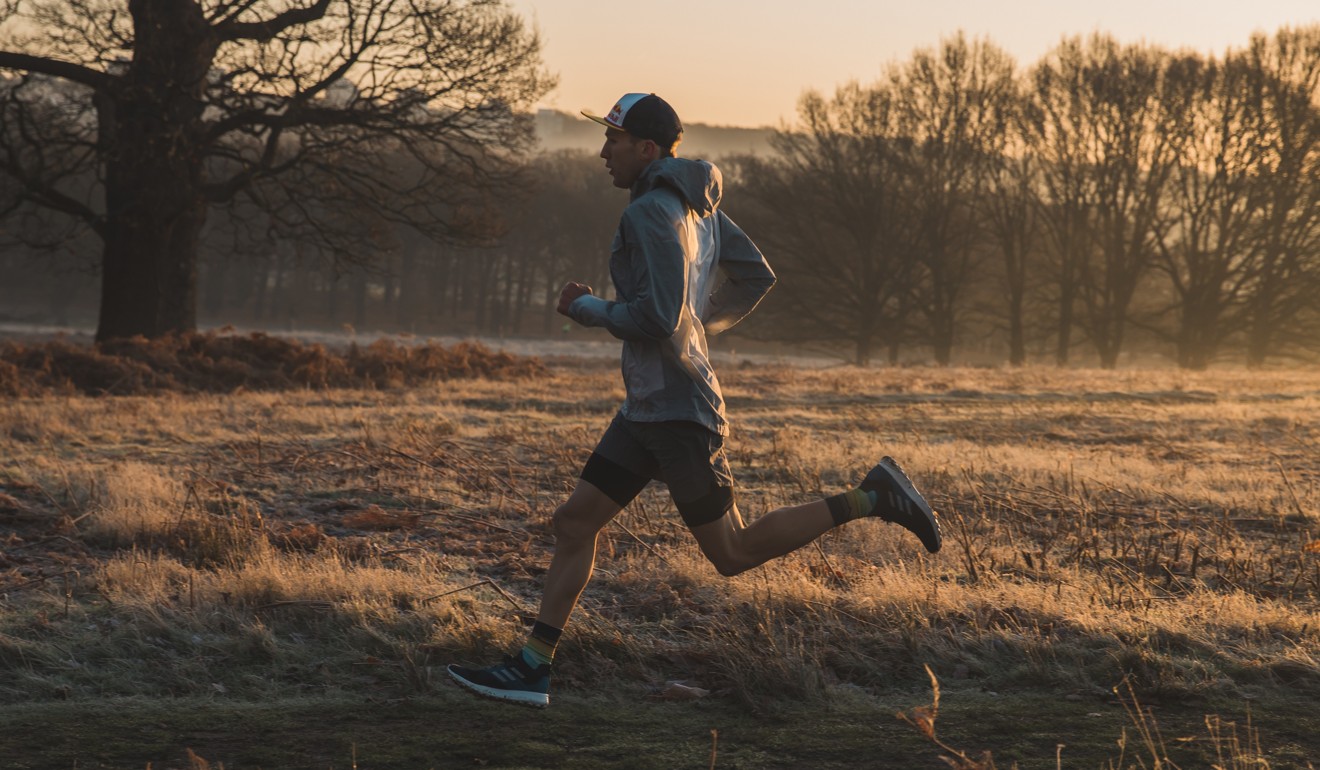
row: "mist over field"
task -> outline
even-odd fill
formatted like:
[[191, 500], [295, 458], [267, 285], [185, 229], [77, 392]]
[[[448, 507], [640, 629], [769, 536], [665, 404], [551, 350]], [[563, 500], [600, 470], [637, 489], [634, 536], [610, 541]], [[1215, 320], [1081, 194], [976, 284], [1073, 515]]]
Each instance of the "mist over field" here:
[[[1064, 39], [1036, 62], [1017, 62], [991, 40], [955, 35], [887, 66], [872, 82], [825, 84], [801, 95], [795, 119], [771, 130], [689, 125], [678, 154], [711, 159], [723, 169], [723, 208], [753, 236], [781, 280], [740, 334], [746, 344], [855, 363], [1046, 364], [1116, 367], [1156, 361], [1195, 370], [1221, 365], [1273, 366], [1315, 362], [1320, 350], [1320, 133], [1317, 127], [1320, 33], [1314, 25], [1258, 33], [1222, 53], [1201, 54], [1122, 42], [1101, 32]], [[566, 281], [584, 282], [609, 297], [608, 248], [627, 195], [611, 186], [598, 152], [601, 127], [572, 113], [532, 109], [526, 100], [546, 85], [533, 66], [534, 39], [503, 39], [524, 78], [506, 85], [527, 111], [472, 116], [509, 135], [499, 148], [474, 124], [453, 140], [422, 130], [449, 110], [429, 103], [414, 124], [396, 114], [402, 100], [422, 98], [331, 78], [303, 97], [347, 122], [366, 104], [432, 148], [395, 152], [316, 125], [297, 127], [305, 152], [273, 132], [196, 148], [205, 193], [233, 195], [189, 214], [184, 260], [148, 261], [142, 245], [116, 244], [107, 263], [105, 209], [100, 160], [76, 149], [92, 144], [85, 97], [51, 79], [4, 81], [11, 124], [41, 126], [50, 132], [0, 134], [17, 159], [0, 194], [8, 225], [0, 229], [0, 323], [94, 329], [98, 339], [228, 327], [295, 333], [561, 339], [566, 330], [553, 302]], [[221, 115], [247, 104], [250, 95], [220, 91], [203, 95]], [[231, 120], [267, 120], [282, 107], [260, 101]], [[82, 161], [67, 168], [41, 162], [63, 146]], [[321, 74], [329, 60], [299, 63]], [[149, 276], [179, 263], [178, 275]]]

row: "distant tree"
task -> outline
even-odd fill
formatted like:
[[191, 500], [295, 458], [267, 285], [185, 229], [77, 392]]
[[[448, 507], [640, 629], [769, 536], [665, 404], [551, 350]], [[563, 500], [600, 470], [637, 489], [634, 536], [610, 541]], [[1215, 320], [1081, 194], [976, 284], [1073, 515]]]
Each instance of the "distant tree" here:
[[859, 366], [869, 363], [882, 343], [895, 358], [909, 318], [903, 309], [908, 298], [915, 261], [911, 258], [904, 186], [912, 143], [899, 135], [894, 92], [885, 83], [866, 88], [855, 83], [839, 88], [831, 99], [810, 91], [798, 103], [798, 125], [775, 133], [770, 142], [776, 153], [770, 158], [743, 157], [732, 168], [740, 182], [736, 216], [763, 249], [781, 280], [767, 301], [766, 310], [778, 338], [801, 343], [846, 344], [852, 348], [852, 358]]
[[1265, 152], [1261, 72], [1242, 53], [1231, 53], [1222, 60], [1210, 59], [1180, 71], [1197, 93], [1190, 107], [1186, 141], [1168, 187], [1169, 210], [1174, 219], [1168, 236], [1157, 242], [1156, 268], [1167, 276], [1172, 291], [1174, 326], [1166, 335], [1173, 341], [1179, 366], [1202, 370], [1211, 364], [1229, 339], [1245, 329], [1245, 299], [1259, 267], [1260, 251], [1254, 237], [1259, 231], [1261, 200], [1270, 184], [1263, 170]]
[[912, 226], [912, 256], [923, 270], [914, 307], [919, 313], [937, 364], [949, 364], [959, 326], [968, 309], [967, 299], [971, 286], [984, 272], [985, 238], [977, 202], [987, 191], [993, 161], [1004, 151], [1009, 119], [1015, 101], [1014, 62], [1004, 51], [985, 41], [970, 42], [961, 33], [943, 42], [937, 50], [916, 50], [910, 61], [891, 70], [891, 87], [898, 96], [898, 132], [912, 143], [906, 188]]
[[[1180, 124], [1189, 119], [1191, 89], [1183, 87], [1187, 79], [1169, 73], [1189, 65], [1189, 57], [1173, 57], [1156, 48], [1143, 45], [1122, 46], [1109, 35], [1064, 41], [1035, 68], [1035, 137], [1047, 158], [1048, 213], [1060, 250], [1060, 274], [1061, 318], [1071, 318], [1074, 295], [1085, 312], [1076, 320], [1095, 347], [1103, 367], [1114, 368], [1122, 349], [1132, 300], [1154, 258], [1156, 245], [1170, 226], [1164, 206], [1167, 181], [1182, 152], [1179, 143], [1187, 134]], [[1067, 357], [1062, 341], [1067, 332], [1060, 322], [1060, 359]]]
[[1255, 245], [1258, 250], [1255, 269], [1248, 286], [1247, 364], [1258, 367], [1290, 345], [1317, 346], [1315, 321], [1320, 309], [1320, 70], [1320, 24], [1294, 29], [1283, 28], [1272, 38], [1255, 34], [1245, 54], [1252, 67], [1260, 74], [1264, 156], [1259, 172], [1266, 189], [1258, 198], [1259, 225]]
[[540, 66], [540, 40], [499, 0], [0, 0], [0, 69], [18, 73], [0, 95], [0, 169], [22, 188], [13, 210], [41, 208], [91, 229], [102, 240], [102, 292], [97, 337], [152, 336], [195, 328], [197, 308], [197, 253], [209, 208], [244, 197], [287, 232], [342, 249], [355, 228], [339, 227], [367, 211], [387, 222], [406, 223], [437, 238], [460, 238], [497, 186], [510, 184], [522, 153], [531, 145], [530, 121], [518, 114], [552, 85]]
[[611, 239], [627, 200], [627, 194], [613, 187], [599, 156], [581, 152], [561, 151], [540, 156], [532, 163], [529, 195], [511, 216], [511, 229], [502, 246], [513, 260], [510, 277], [523, 298], [523, 303], [539, 307], [541, 329], [548, 332], [556, 321], [554, 310], [561, 286], [571, 280], [589, 283], [600, 293], [608, 294], [612, 289], [608, 272], [608, 261]]
[[1055, 363], [1064, 366], [1070, 359], [1082, 268], [1092, 251], [1089, 226], [1089, 213], [1093, 206], [1093, 180], [1089, 172], [1090, 162], [1084, 151], [1084, 140], [1090, 124], [1082, 97], [1082, 67], [1064, 66], [1064, 62], [1080, 59], [1079, 42], [1071, 41], [1034, 66], [1029, 75], [1024, 104], [1025, 141], [1033, 147], [1040, 160], [1040, 212], [1048, 246], [1046, 264], [1053, 293], [1055, 332]]
[[1022, 366], [1027, 360], [1027, 302], [1033, 279], [1033, 268], [1038, 268], [1042, 245], [1040, 160], [1027, 142], [1021, 122], [1021, 102], [1018, 98], [1004, 121], [1000, 144], [987, 159], [990, 165], [986, 183], [977, 201], [988, 242], [998, 257], [1000, 305], [990, 312], [1002, 318], [1007, 326], [1010, 366]]

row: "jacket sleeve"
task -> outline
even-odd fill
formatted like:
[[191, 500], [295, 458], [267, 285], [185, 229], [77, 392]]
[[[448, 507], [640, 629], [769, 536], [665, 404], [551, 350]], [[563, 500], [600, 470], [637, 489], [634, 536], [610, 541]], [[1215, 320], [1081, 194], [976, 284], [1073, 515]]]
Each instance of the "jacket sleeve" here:
[[619, 287], [625, 301], [610, 301], [591, 295], [580, 297], [569, 306], [570, 317], [587, 327], [604, 327], [615, 337], [624, 340], [663, 340], [673, 336], [680, 322], [687, 288], [687, 265], [679, 234], [679, 225], [670, 207], [652, 204], [627, 208], [620, 225], [621, 247], [629, 257], [627, 268], [629, 287]]
[[730, 329], [748, 315], [775, 284], [776, 278], [763, 255], [741, 228], [722, 212], [718, 211], [720, 234], [719, 268], [726, 278], [710, 299], [705, 316], [702, 320], [707, 334], [714, 335]]

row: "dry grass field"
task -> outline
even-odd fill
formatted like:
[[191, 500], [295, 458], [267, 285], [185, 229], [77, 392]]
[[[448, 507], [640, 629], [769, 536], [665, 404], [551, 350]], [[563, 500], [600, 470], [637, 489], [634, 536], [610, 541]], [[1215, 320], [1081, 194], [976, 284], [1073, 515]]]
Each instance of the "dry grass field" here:
[[929, 557], [906, 532], [876, 521], [853, 522], [790, 557], [729, 580], [705, 563], [660, 488], [653, 486], [606, 531], [594, 579], [559, 652], [551, 710], [537, 713], [468, 698], [447, 682], [446, 661], [481, 662], [520, 644], [551, 549], [549, 518], [623, 395], [613, 363], [561, 362], [500, 375], [379, 388], [190, 392], [95, 397], [59, 390], [0, 402], [0, 753], [5, 767], [887, 767], [1288, 768], [1320, 760], [1320, 372], [809, 368], [743, 365], [722, 371], [735, 431], [728, 444], [744, 517], [848, 488], [884, 453], [897, 457], [944, 516], [945, 550]]

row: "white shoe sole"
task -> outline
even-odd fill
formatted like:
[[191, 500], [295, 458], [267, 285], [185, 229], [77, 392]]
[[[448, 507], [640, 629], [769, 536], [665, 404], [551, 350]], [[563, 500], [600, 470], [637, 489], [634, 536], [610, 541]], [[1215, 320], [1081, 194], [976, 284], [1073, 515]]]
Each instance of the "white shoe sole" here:
[[453, 680], [464, 688], [483, 697], [496, 700], [537, 708], [546, 708], [549, 704], [549, 698], [548, 694], [520, 691], [501, 690], [474, 683], [456, 674], [451, 667], [447, 667], [448, 672]]

